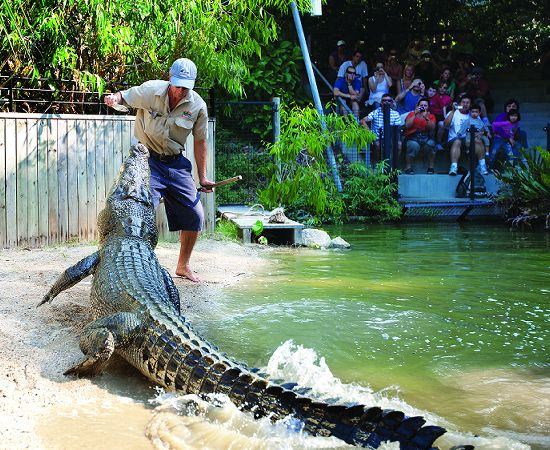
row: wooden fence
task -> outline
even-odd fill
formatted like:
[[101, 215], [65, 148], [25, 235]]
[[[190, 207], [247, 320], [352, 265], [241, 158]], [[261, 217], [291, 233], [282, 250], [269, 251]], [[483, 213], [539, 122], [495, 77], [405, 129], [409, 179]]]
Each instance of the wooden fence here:
[[[83, 241], [96, 239], [97, 232], [96, 221], [98, 212], [104, 207], [105, 198], [132, 143], [134, 116], [56, 115], [5, 113], [0, 115], [0, 248], [13, 247], [33, 247], [76, 240]], [[207, 232], [213, 230], [215, 217], [213, 194], [203, 194], [202, 199], [205, 210]], [[208, 177], [214, 180], [214, 142], [215, 122], [210, 120], [208, 142], [209, 148]], [[157, 212], [157, 222], [162, 239], [177, 240], [177, 234], [168, 232], [162, 203]], [[191, 136], [187, 143], [187, 157], [193, 161], [193, 144]]]

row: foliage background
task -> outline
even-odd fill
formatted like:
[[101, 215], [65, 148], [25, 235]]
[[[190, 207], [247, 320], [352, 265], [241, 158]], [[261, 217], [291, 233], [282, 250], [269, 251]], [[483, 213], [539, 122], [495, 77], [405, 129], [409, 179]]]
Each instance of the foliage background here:
[[304, 27], [313, 37], [312, 50], [321, 65], [326, 65], [328, 55], [340, 38], [346, 40], [350, 49], [360, 40], [369, 55], [376, 54], [378, 47], [404, 49], [413, 37], [424, 38], [426, 46], [432, 46], [432, 51], [442, 40], [451, 47], [461, 39], [465, 39], [473, 46], [479, 64], [487, 68], [536, 65], [542, 53], [550, 44], [550, 0], [417, 0], [413, 1], [399, 0], [344, 0], [327, 0], [321, 17], [304, 17]]
[[[0, 74], [74, 79], [101, 86], [103, 80], [125, 81], [131, 84], [139, 84], [147, 79], [164, 78], [170, 63], [175, 59], [184, 55], [194, 60], [200, 69], [198, 83], [203, 87], [210, 87], [215, 83], [234, 94], [242, 92], [242, 80], [248, 75], [250, 58], [254, 55], [259, 56], [277, 36], [277, 25], [273, 12], [280, 10], [287, 12], [290, 2], [282, 0], [242, 0], [238, 1], [204, 0], [62, 0], [0, 0]], [[305, 0], [296, 0], [299, 7], [309, 3]]]

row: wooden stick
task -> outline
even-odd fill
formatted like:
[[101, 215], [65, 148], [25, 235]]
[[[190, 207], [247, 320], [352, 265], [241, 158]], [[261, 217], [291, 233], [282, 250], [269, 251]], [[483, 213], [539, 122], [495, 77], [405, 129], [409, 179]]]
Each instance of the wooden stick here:
[[236, 176], [217, 182], [208, 188], [214, 188], [222, 186], [238, 181], [242, 179], [242, 177], [243, 176], [240, 175]]

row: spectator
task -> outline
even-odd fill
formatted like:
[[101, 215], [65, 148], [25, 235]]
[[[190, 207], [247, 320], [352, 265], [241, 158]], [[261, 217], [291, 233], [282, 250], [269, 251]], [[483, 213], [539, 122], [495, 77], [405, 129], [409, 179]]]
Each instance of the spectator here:
[[403, 60], [409, 62], [413, 65], [420, 61], [422, 52], [423, 46], [421, 39], [416, 36], [409, 44], [405, 50], [403, 54]]
[[431, 85], [428, 90], [428, 97], [430, 101], [430, 112], [435, 115], [437, 121], [443, 121], [447, 113], [452, 102], [452, 98], [447, 94], [447, 86], [445, 83], [441, 83], [439, 86]]
[[[363, 88], [360, 80], [356, 75], [356, 68], [350, 65], [345, 72], [345, 77], [338, 77], [335, 83], [333, 93], [335, 97], [340, 97], [348, 106], [352, 110], [355, 117], [359, 118], [359, 102], [363, 95]], [[341, 115], [348, 115], [346, 110], [341, 104], [340, 107]]]
[[483, 75], [483, 70], [479, 67], [474, 67], [469, 75], [467, 75], [465, 81], [459, 88], [461, 92], [465, 92], [474, 102], [480, 104], [481, 108], [481, 117], [486, 119], [488, 111], [492, 111], [493, 103], [491, 96], [488, 82]]
[[395, 99], [398, 104], [398, 110], [400, 114], [404, 114], [414, 110], [419, 99], [424, 96], [424, 92], [425, 88], [424, 84], [422, 80], [417, 78], [412, 83], [408, 88], [400, 93]]
[[383, 94], [389, 93], [389, 90], [392, 85], [392, 81], [388, 74], [384, 71], [384, 63], [380, 62], [376, 63], [374, 75], [368, 78], [369, 96], [367, 103], [374, 109], [378, 108]]
[[453, 64], [452, 56], [447, 43], [442, 42], [440, 46], [432, 55], [436, 64], [437, 64], [441, 67], [448, 67], [450, 68]]
[[467, 81], [467, 77], [471, 72], [475, 66], [472, 59], [472, 56], [468, 54], [459, 54], [457, 57], [457, 64], [458, 66], [455, 72], [455, 77], [457, 88], [456, 95], [460, 97], [466, 94], [466, 91], [460, 90], [464, 86]]
[[403, 74], [403, 67], [398, 59], [397, 54], [397, 50], [393, 48], [389, 52], [387, 59], [386, 58], [385, 70], [392, 80], [392, 84], [390, 87], [390, 92], [397, 93], [397, 85]]
[[421, 79], [428, 83], [432, 83], [436, 78], [437, 68], [432, 59], [431, 52], [428, 50], [423, 50], [421, 54], [421, 60], [417, 63], [415, 67], [415, 71], [416, 77]]
[[435, 85], [438, 86], [442, 83], [446, 83], [447, 87], [446, 93], [453, 99], [454, 99], [456, 87], [456, 83], [452, 76], [452, 72], [450, 67], [444, 67], [441, 72], [439, 79], [434, 82]]
[[[465, 140], [465, 135], [460, 135], [461, 126], [464, 121], [470, 118], [470, 114], [471, 98], [466, 95], [462, 96], [459, 106], [455, 102], [452, 109], [447, 115], [444, 122], [445, 127], [449, 129], [448, 143], [450, 146], [450, 155], [451, 163], [449, 171], [449, 175], [456, 176], [458, 171], [458, 161], [460, 157], [462, 149], [469, 150], [464, 146]], [[485, 152], [482, 144], [475, 143], [475, 151], [478, 158], [479, 170], [483, 175], [488, 173], [485, 160]]]
[[405, 122], [404, 140], [406, 149], [406, 167], [404, 173], [410, 175], [415, 174], [411, 166], [414, 158], [422, 151], [428, 152], [428, 165], [427, 174], [434, 174], [434, 165], [436, 148], [436, 144], [433, 138], [436, 124], [435, 116], [429, 112], [429, 100], [426, 98], [421, 98], [417, 103], [415, 110], [410, 112], [407, 116]]
[[465, 136], [465, 146], [470, 149], [471, 135], [469, 131], [472, 124], [477, 130], [475, 134], [475, 143], [482, 143], [484, 147], [484, 152], [487, 156], [489, 150], [491, 133], [488, 127], [480, 117], [481, 109], [480, 105], [475, 104], [470, 107], [470, 118], [462, 122], [458, 135]]
[[[512, 98], [506, 101], [504, 105], [504, 112], [497, 115], [494, 120], [499, 122], [506, 121], [508, 117], [508, 113], [513, 110], [515, 110], [519, 112], [520, 108], [520, 104], [517, 100]], [[519, 139], [523, 148], [528, 148], [527, 134], [522, 128], [518, 129]], [[520, 125], [518, 121], [518, 128]]]
[[[430, 111], [436, 118], [437, 128], [436, 126], [437, 146], [438, 151], [442, 150], [442, 145], [445, 128], [443, 123], [444, 119], [449, 111], [452, 101], [451, 97], [447, 93], [447, 84], [443, 82], [438, 86], [432, 85], [428, 90], [428, 95], [430, 102]], [[431, 95], [435, 89], [435, 94]]]
[[[365, 117], [361, 120], [361, 124], [366, 127], [368, 125], [372, 131], [376, 134], [377, 140], [371, 144], [371, 150], [373, 150], [373, 160], [378, 161], [380, 160], [380, 143], [383, 138], [384, 129], [383, 128], [384, 123], [383, 114], [383, 105], [387, 104], [390, 105], [390, 126], [401, 126], [402, 122], [399, 113], [394, 108], [394, 101], [392, 96], [388, 93], [382, 95], [381, 104], [378, 108], [372, 111]], [[400, 141], [398, 145], [400, 146]]]
[[415, 78], [414, 64], [407, 64], [404, 68], [402, 77], [399, 81], [397, 85], [397, 95], [409, 88]]
[[492, 144], [490, 155], [490, 167], [493, 168], [499, 153], [501, 149], [504, 149], [507, 161], [511, 163], [520, 156], [521, 144], [519, 140], [519, 122], [521, 118], [519, 111], [516, 109], [511, 109], [507, 116], [507, 120], [503, 121], [494, 121], [492, 125], [494, 133], [493, 146]]
[[344, 40], [338, 40], [336, 49], [329, 55], [329, 61], [328, 59], [329, 67], [329, 77], [330, 81], [335, 82], [338, 75], [338, 71], [341, 65], [347, 60], [349, 60], [349, 55], [346, 48], [346, 44]]
[[368, 74], [368, 68], [366, 63], [363, 59], [363, 53], [357, 49], [353, 54], [351, 60], [346, 61], [342, 63], [338, 71], [338, 77], [344, 77], [345, 72], [348, 67], [353, 67], [356, 71], [356, 76], [360, 79], [365, 92], [368, 88], [367, 84]]

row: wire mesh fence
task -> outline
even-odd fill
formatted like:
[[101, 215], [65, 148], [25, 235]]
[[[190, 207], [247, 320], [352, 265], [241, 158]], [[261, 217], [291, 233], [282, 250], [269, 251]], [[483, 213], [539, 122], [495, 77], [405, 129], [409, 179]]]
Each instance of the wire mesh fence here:
[[[107, 82], [102, 91], [81, 81], [75, 80], [44, 78], [36, 78], [16, 76], [8, 76], [2, 75], [0, 79], [0, 112], [13, 112], [55, 114], [93, 114], [108, 115], [121, 114], [103, 104], [103, 93], [108, 92], [116, 92], [130, 87], [127, 83], [119, 82]], [[210, 95], [208, 89], [197, 87], [196, 89], [210, 104]]]
[[216, 192], [216, 200], [218, 204], [246, 204], [251, 205], [259, 202], [258, 191], [266, 187], [269, 182], [269, 175], [267, 169], [272, 162], [272, 158], [266, 145], [274, 142], [277, 126], [274, 122], [277, 111], [274, 107], [274, 102], [221, 102], [215, 104], [216, 124], [216, 179], [220, 180], [237, 175], [242, 175], [243, 179], [239, 183], [218, 188]]

